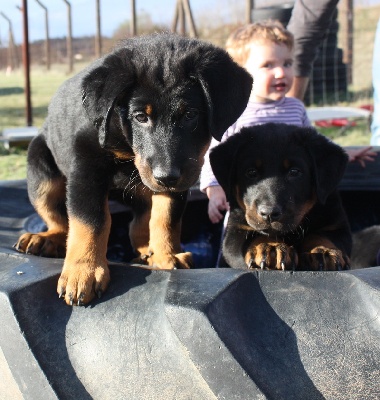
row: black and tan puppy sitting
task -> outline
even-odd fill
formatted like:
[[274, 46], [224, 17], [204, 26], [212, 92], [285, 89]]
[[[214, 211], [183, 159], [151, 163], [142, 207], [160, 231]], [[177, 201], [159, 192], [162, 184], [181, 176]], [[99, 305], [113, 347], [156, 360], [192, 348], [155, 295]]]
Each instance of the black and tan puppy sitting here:
[[110, 278], [106, 254], [111, 222], [108, 200], [111, 196], [131, 205], [135, 216], [129, 227], [131, 242], [140, 263], [159, 269], [187, 268], [191, 267], [191, 254], [182, 252], [180, 240], [182, 214], [185, 208], [188, 189], [197, 181], [207, 149], [213, 136], [218, 139], [245, 109], [251, 91], [252, 77], [233, 61], [225, 51], [205, 42], [169, 34], [157, 34], [127, 40], [111, 53], [96, 61], [62, 85], [50, 103], [48, 116], [39, 134], [30, 144], [28, 154], [28, 191], [31, 202], [48, 227], [47, 231], [22, 235], [15, 246], [18, 251], [47, 257], [65, 257], [62, 273], [56, 289], [68, 304], [86, 304], [96, 295], [100, 296], [107, 288]]
[[216, 178], [225, 191], [230, 205], [230, 213], [223, 243], [223, 256], [228, 265], [234, 268], [245, 268], [315, 270], [333, 270], [348, 269], [352, 240], [348, 221], [341, 203], [337, 187], [346, 167], [347, 157], [343, 149], [329, 140], [312, 128], [303, 128], [282, 124], [266, 124], [244, 129], [240, 132], [215, 148], [211, 153], [210, 160]]

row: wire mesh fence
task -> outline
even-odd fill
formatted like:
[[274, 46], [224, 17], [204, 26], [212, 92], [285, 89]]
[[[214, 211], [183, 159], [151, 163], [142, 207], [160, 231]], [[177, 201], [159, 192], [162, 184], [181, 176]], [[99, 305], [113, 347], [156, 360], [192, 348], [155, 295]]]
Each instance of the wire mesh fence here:
[[[354, 104], [372, 104], [372, 59], [374, 38], [376, 27], [380, 14], [380, 2], [365, 0], [356, 0], [354, 12], [346, 8], [347, 2], [343, 1], [339, 3], [338, 12], [331, 25], [330, 31], [321, 47], [319, 56], [315, 63], [310, 85], [305, 101], [307, 105], [312, 104], [319, 105], [347, 103]], [[206, 6], [197, 8], [193, 15], [199, 37], [223, 46], [228, 35], [237, 25], [244, 23], [245, 19], [244, 1], [238, 3], [225, 0], [220, 2], [225, 14], [232, 16], [229, 20], [221, 15], [221, 11], [214, 9], [214, 18], [210, 19], [210, 7]], [[15, 43], [11, 32], [1, 28], [0, 35], [0, 70], [3, 75], [22, 68], [21, 43]], [[94, 36], [73, 37], [72, 46], [75, 72], [96, 57], [96, 38], [94, 30]], [[50, 68], [53, 74], [57, 71], [62, 71], [67, 64], [68, 42], [63, 34], [63, 37], [49, 39], [50, 55], [49, 60]], [[41, 39], [31, 42], [30, 47], [30, 56], [32, 68], [43, 69], [47, 62], [45, 40]], [[155, 30], [170, 29], [170, 24], [156, 25], [145, 15], [137, 17], [138, 34]], [[125, 31], [119, 29], [117, 35], [102, 38], [102, 49], [104, 53], [112, 48]], [[265, 1], [256, 1], [258, 8], [271, 2]], [[127, 20], [124, 29], [128, 28], [129, 24]], [[87, 0], [90, 6], [94, 1]], [[174, 8], [167, 13], [174, 13]], [[115, 27], [115, 31], [121, 27]], [[73, 10], [75, 13], [75, 2]]]

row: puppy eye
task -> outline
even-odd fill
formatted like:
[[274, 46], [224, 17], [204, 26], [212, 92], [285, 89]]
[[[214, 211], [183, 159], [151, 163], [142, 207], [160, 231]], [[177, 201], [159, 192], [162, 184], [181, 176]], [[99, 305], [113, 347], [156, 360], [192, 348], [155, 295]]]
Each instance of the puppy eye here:
[[147, 123], [148, 121], [149, 120], [147, 115], [143, 113], [139, 113], [135, 115], [135, 119], [140, 123]]
[[259, 176], [258, 171], [256, 169], [252, 168], [247, 170], [246, 169], [245, 175], [247, 178], [253, 180], [253, 179], [257, 179]]
[[295, 178], [300, 176], [301, 174], [302, 176], [302, 171], [300, 169], [296, 168], [291, 168], [288, 172], [288, 176], [291, 178]]
[[189, 110], [187, 111], [186, 111], [185, 115], [184, 115], [186, 119], [187, 120], [191, 120], [197, 117], [198, 115], [198, 111], [196, 110]]

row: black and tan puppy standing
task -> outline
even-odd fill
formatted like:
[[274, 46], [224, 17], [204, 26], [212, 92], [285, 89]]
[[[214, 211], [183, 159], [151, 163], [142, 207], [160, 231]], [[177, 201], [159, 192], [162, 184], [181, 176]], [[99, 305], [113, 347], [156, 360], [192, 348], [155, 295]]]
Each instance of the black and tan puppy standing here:
[[106, 257], [107, 244], [111, 222], [108, 201], [110, 194], [118, 192], [125, 201], [131, 204], [135, 215], [130, 227], [130, 238], [141, 262], [155, 268], [190, 268], [191, 254], [181, 252], [180, 238], [181, 220], [186, 201], [187, 191], [197, 180], [211, 137], [220, 138], [225, 130], [240, 116], [246, 105], [251, 91], [252, 79], [246, 71], [233, 62], [225, 51], [207, 43], [170, 34], [158, 34], [127, 40], [112, 53], [100, 59], [63, 84], [51, 101], [47, 118], [39, 134], [30, 145], [28, 155], [28, 189], [30, 200], [47, 225], [47, 232], [22, 235], [15, 247], [22, 252], [49, 257], [66, 256], [57, 289], [68, 304], [85, 304], [105, 290], [110, 280]]
[[235, 268], [295, 269], [304, 270], [337, 270], [349, 268], [349, 258], [352, 242], [349, 224], [341, 203], [337, 188], [346, 166], [348, 157], [342, 148], [332, 142], [312, 128], [303, 128], [282, 124], [266, 124], [244, 129], [225, 142], [214, 148], [210, 155], [211, 164], [216, 178], [225, 191], [230, 205], [230, 213], [223, 243], [223, 256], [228, 265]]

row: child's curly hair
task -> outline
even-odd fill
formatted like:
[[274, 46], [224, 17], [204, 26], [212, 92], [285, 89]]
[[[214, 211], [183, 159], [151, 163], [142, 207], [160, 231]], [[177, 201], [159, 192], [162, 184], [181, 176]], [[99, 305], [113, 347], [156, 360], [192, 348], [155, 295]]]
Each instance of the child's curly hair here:
[[238, 28], [230, 35], [226, 42], [226, 50], [230, 55], [239, 65], [244, 66], [248, 59], [250, 54], [250, 47], [252, 43], [261, 43], [270, 42], [287, 46], [291, 50], [293, 50], [294, 40], [292, 33], [287, 30], [279, 21], [269, 20], [245, 25]]

